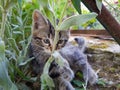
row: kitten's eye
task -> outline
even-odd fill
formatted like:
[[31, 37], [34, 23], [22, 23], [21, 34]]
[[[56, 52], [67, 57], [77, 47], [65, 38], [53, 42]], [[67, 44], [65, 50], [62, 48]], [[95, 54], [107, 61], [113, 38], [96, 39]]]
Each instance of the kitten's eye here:
[[34, 38], [36, 42], [39, 42], [43, 39], [36, 37]]
[[50, 43], [49, 39], [44, 39], [44, 41], [43, 39], [44, 43], [49, 44], [50, 44]]
[[64, 40], [65, 44], [68, 40]]
[[64, 44], [69, 40], [60, 40], [59, 39], [58, 44]]

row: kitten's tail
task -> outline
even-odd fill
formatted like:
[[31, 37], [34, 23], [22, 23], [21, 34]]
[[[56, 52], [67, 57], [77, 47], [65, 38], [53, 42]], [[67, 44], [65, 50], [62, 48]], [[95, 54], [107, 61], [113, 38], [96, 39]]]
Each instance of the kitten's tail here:
[[84, 38], [82, 37], [78, 37], [74, 39], [77, 43], [81, 51], [84, 52], [85, 50], [86, 43]]

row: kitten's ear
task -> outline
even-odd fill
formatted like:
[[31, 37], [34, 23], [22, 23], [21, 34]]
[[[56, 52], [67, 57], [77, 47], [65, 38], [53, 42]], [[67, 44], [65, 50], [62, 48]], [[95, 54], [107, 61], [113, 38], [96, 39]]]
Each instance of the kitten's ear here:
[[48, 20], [47, 22], [46, 18], [44, 18], [44, 17], [38, 10], [34, 10], [33, 15], [33, 26], [35, 29], [39, 29], [37, 28], [41, 26], [46, 26], [48, 24]]

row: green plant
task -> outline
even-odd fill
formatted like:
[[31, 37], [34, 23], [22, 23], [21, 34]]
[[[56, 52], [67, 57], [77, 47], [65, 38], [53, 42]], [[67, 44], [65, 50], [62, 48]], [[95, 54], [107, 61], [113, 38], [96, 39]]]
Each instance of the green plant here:
[[[30, 77], [28, 69], [28, 63], [35, 57], [31, 58], [30, 58], [27, 56], [28, 50], [27, 50], [31, 40], [31, 31], [32, 13], [35, 8], [39, 9], [39, 7], [42, 13], [47, 16], [54, 26], [55, 28], [55, 35], [54, 46], [55, 47], [56, 43], [58, 39], [58, 34], [60, 30], [66, 30], [71, 26], [76, 25], [80, 25], [91, 19], [96, 17], [98, 15], [94, 13], [83, 15], [77, 15], [66, 18], [65, 19], [66, 13], [67, 14], [66, 9], [68, 9], [68, 1], [66, 0], [62, 1], [64, 2], [63, 7], [61, 5], [60, 10], [62, 11], [58, 12], [57, 9], [60, 6], [56, 6], [55, 3], [59, 1], [57, 0], [32, 0], [29, 2], [28, 2], [25, 0], [0, 0], [0, 16], [1, 14], [2, 18], [0, 18], [0, 63], [0, 87], [5, 90], [16, 90], [20, 89], [16, 86], [19, 86], [21, 81], [23, 81], [21, 80], [33, 82], [35, 81], [34, 79]], [[48, 74], [48, 70], [51, 62], [52, 62], [53, 58], [53, 55], [48, 61], [45, 66], [43, 75], [45, 75], [42, 79], [43, 81], [43, 85], [48, 87], [48, 85], [50, 89], [54, 86], [53, 83], [48, 83], [52, 81]], [[59, 20], [58, 26], [56, 23], [56, 19], [60, 19]], [[79, 10], [79, 7], [76, 6], [76, 4], [73, 5]], [[55, 50], [55, 49], [54, 47], [53, 49], [53, 54]], [[49, 80], [49, 82], [46, 82], [46, 80]], [[72, 1], [72, 3], [74, 2], [76, 1]], [[69, 16], [71, 15], [69, 14], [67, 15]], [[45, 87], [42, 88], [45, 89]], [[40, 3], [40, 7], [39, 5]]]
[[97, 83], [99, 85], [101, 85], [105, 87], [106, 86], [106, 82], [102, 79], [99, 79]]
[[4, 38], [5, 27], [7, 20], [7, 14], [9, 10], [9, 7], [10, 9], [15, 2], [16, 4], [16, 1], [13, 1], [13, 2], [10, 0], [9, 1], [3, 0], [5, 1], [0, 0], [0, 5], [2, 13], [2, 19], [0, 33], [0, 73], [1, 71], [0, 76], [0, 86], [3, 86], [1, 88], [5, 90], [17, 90], [17, 88], [13, 82], [11, 80], [9, 76], [8, 71], [9, 64], [8, 60], [5, 55], [5, 44], [3, 40]]
[[[96, 17], [98, 15], [94, 13], [93, 13], [85, 15], [77, 15], [69, 17], [64, 20], [63, 19], [65, 12], [66, 9], [68, 5], [68, 1], [66, 0], [65, 4], [63, 8], [63, 10], [60, 15], [62, 17], [60, 17], [58, 25], [56, 25], [56, 21], [54, 20], [56, 20], [56, 16], [54, 12], [54, 10], [51, 6], [49, 2], [51, 1], [47, 0], [46, 1], [46, 2], [42, 0], [40, 0], [41, 2], [42, 10], [52, 23], [54, 25], [55, 29], [55, 35], [54, 44], [52, 52], [54, 53], [55, 52], [55, 48], [58, 40], [58, 35], [61, 30], [69, 30], [67, 29], [71, 26], [77, 25], [81, 25], [91, 19]], [[45, 90], [47, 89], [45, 88], [49, 87], [50, 90], [52, 90], [52, 87], [54, 87], [54, 84], [52, 80], [49, 76], [48, 73], [50, 65], [50, 64], [54, 59], [52, 55], [48, 60], [46, 64], [45, 65], [42, 76], [42, 90], [46, 89]], [[51, 83], [46, 82], [49, 80]], [[51, 16], [50, 18], [50, 14], [52, 14]], [[79, 5], [78, 6], [79, 8]]]
[[[36, 10], [37, 5], [34, 5], [38, 3], [34, 0], [34, 2], [25, 4], [26, 2], [24, 1], [18, 0], [0, 0], [0, 8], [2, 16], [1, 24], [0, 34], [1, 39], [0, 40], [1, 48], [0, 53], [1, 51], [0, 58], [0, 78], [0, 87], [1, 87], [5, 90], [17, 90], [17, 86], [16, 86], [22, 79], [25, 80], [29, 80], [31, 79], [26, 76], [27, 64], [30, 60], [33, 60], [27, 57], [27, 49], [29, 44], [31, 40], [31, 24], [32, 18], [31, 20], [32, 12], [35, 8]], [[26, 67], [23, 67], [24, 66]]]

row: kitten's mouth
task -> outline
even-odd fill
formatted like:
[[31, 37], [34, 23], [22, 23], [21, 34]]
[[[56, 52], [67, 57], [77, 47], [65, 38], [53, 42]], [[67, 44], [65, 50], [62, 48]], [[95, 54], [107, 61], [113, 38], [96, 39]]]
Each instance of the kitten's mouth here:
[[52, 53], [52, 46], [48, 46], [50, 47], [46, 47], [45, 51], [48, 53]]
[[56, 50], [59, 50], [60, 48], [61, 47], [56, 47], [55, 51]]
[[49, 53], [53, 53], [52, 52], [50, 49], [46, 49], [45, 52]]
[[[47, 47], [46, 47], [45, 51], [49, 53], [52, 53], [53, 47], [51, 46]], [[58, 47], [56, 46], [55, 50], [58, 50], [62, 48], [60, 47]]]
[[50, 51], [52, 52], [52, 47], [50, 47]]

